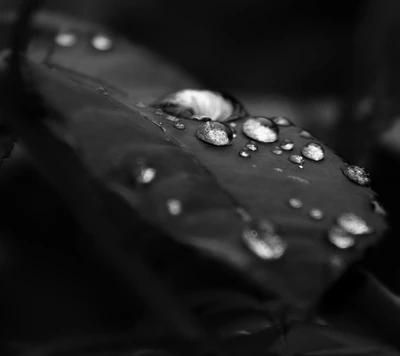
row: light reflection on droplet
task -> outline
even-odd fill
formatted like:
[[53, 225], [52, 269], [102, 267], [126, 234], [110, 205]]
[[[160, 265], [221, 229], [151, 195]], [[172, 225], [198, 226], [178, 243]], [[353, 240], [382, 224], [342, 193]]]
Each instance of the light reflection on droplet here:
[[233, 138], [233, 132], [231, 127], [223, 123], [209, 121], [199, 126], [196, 132], [196, 136], [201, 140], [210, 144], [217, 146], [224, 146], [231, 145]]
[[372, 230], [364, 220], [360, 217], [352, 213], [346, 213], [340, 215], [337, 220], [338, 225], [345, 231], [350, 234], [355, 235], [361, 235], [368, 234], [372, 232]]
[[182, 205], [180, 201], [176, 199], [171, 199], [167, 201], [167, 205], [169, 213], [172, 215], [176, 216], [182, 213]]
[[290, 198], [288, 202], [291, 207], [297, 209], [301, 208], [303, 205], [302, 201], [296, 198]]
[[110, 50], [113, 46], [113, 42], [111, 38], [107, 36], [102, 34], [97, 34], [99, 35], [95, 35], [91, 40], [91, 43], [94, 48], [99, 51], [106, 51]]
[[270, 119], [263, 117], [253, 117], [246, 120], [243, 125], [242, 128], [244, 134], [251, 139], [261, 142], [266, 143], [271, 143], [277, 141], [279, 132], [279, 127]]
[[314, 208], [309, 211], [309, 216], [313, 219], [315, 220], [319, 220], [323, 219], [324, 215], [323, 211], [319, 209], [315, 208]]
[[63, 47], [71, 47], [75, 45], [77, 43], [78, 39], [76, 33], [75, 33], [71, 31], [67, 31], [57, 34], [54, 40], [57, 45]]
[[337, 247], [341, 249], [347, 249], [355, 245], [355, 238], [340, 227], [338, 226], [333, 226], [328, 232], [328, 240]]

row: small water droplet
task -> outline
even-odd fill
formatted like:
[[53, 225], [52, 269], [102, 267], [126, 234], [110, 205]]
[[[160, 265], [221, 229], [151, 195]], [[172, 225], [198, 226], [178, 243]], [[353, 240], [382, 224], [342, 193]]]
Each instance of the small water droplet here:
[[106, 51], [110, 50], [113, 46], [113, 42], [111, 38], [107, 36], [102, 34], [97, 34], [99, 35], [95, 35], [91, 40], [91, 43], [94, 48], [99, 51]]
[[354, 235], [361, 235], [368, 234], [372, 232], [372, 230], [362, 218], [352, 213], [347, 213], [340, 215], [337, 220], [337, 222], [338, 226], [348, 233]]
[[280, 168], [274, 168], [275, 171], [279, 172], [283, 172], [284, 171]]
[[294, 143], [291, 141], [287, 139], [285, 139], [280, 145], [280, 147], [282, 150], [289, 151], [293, 149], [294, 147]]
[[249, 142], [244, 146], [248, 149], [252, 151], [257, 151], [258, 149], [258, 147], [256, 143], [252, 141]]
[[357, 166], [351, 165], [346, 165], [346, 167], [342, 169], [343, 174], [352, 181], [362, 186], [369, 186], [370, 184], [370, 179], [368, 173], [362, 168]]
[[387, 214], [385, 210], [382, 206], [377, 200], [372, 200], [374, 201], [371, 201], [372, 208], [374, 212], [375, 213], [381, 216], [387, 216]]
[[302, 207], [303, 205], [302, 201], [298, 199], [294, 198], [292, 198], [288, 200], [289, 204], [292, 208], [298, 209]]
[[164, 111], [161, 109], [156, 109], [154, 112], [154, 114], [161, 116], [164, 115]]
[[96, 88], [96, 91], [104, 95], [108, 95], [108, 93], [107, 89], [101, 86], [101, 87]]
[[176, 199], [171, 199], [167, 201], [167, 205], [169, 213], [172, 215], [176, 216], [180, 214], [182, 210], [182, 205], [180, 201]]
[[284, 152], [278, 147], [276, 147], [270, 151], [272, 152], [272, 153], [276, 155], [280, 155]]
[[228, 124], [233, 128], [237, 126], [238, 125], [234, 122], [232, 122]]
[[292, 124], [292, 122], [286, 118], [285, 117], [277, 116], [279, 117], [274, 117], [273, 120], [277, 125], [282, 126], [291, 126]]
[[236, 138], [237, 136], [237, 134], [235, 133], [233, 133], [233, 138]]
[[239, 151], [239, 156], [240, 156], [244, 158], [249, 158], [251, 157], [251, 153], [250, 151], [246, 149], [243, 149]]
[[178, 130], [183, 130], [185, 129], [185, 125], [182, 123], [178, 122], [174, 124], [173, 127]]
[[307, 139], [311, 139], [315, 138], [311, 135], [311, 133], [305, 130], [304, 130], [300, 132], [300, 137]]
[[304, 169], [304, 165], [299, 165], [299, 167], [298, 165], [299, 169]]
[[153, 168], [147, 166], [142, 163], [139, 164], [139, 169], [135, 170], [136, 181], [141, 184], [147, 184], [151, 183], [154, 179], [156, 175], [156, 170]]
[[295, 176], [291, 175], [288, 175], [287, 178], [291, 179], [304, 184], [309, 184], [311, 183], [307, 180], [300, 177]]
[[296, 164], [301, 165], [299, 166], [303, 165], [305, 161], [303, 157], [299, 155], [292, 155], [288, 157], [289, 161]]
[[248, 137], [259, 142], [270, 143], [277, 141], [279, 132], [279, 127], [270, 119], [263, 117], [254, 117], [247, 119], [244, 123], [242, 127], [243, 133]]
[[165, 119], [172, 122], [177, 122], [180, 120], [176, 117], [171, 115], [167, 115], [166, 114]]
[[197, 130], [196, 135], [198, 138], [208, 143], [218, 146], [224, 146], [232, 144], [233, 134], [232, 128], [224, 123], [210, 121], [200, 125]]
[[353, 236], [349, 234], [339, 226], [333, 226], [328, 232], [328, 240], [337, 247], [341, 249], [347, 249], [355, 245], [355, 240]]
[[65, 31], [67, 32], [62, 32], [56, 35], [55, 39], [54, 40], [57, 45], [63, 47], [71, 47], [75, 45], [77, 43], [78, 39], [76, 33], [75, 33], [71, 31]]
[[314, 208], [309, 211], [309, 215], [312, 219], [316, 220], [320, 220], [323, 219], [324, 215], [323, 211], [319, 209]]
[[266, 260], [271, 260], [278, 259], [283, 256], [284, 252], [286, 251], [287, 245], [275, 232], [272, 224], [266, 221], [252, 220], [245, 228], [242, 236], [244, 242], [249, 249], [259, 257]]
[[314, 142], [311, 142], [303, 147], [302, 151], [302, 155], [307, 158], [314, 161], [320, 161], [324, 159], [324, 150], [322, 146]]
[[136, 107], [143, 108], [147, 106], [147, 105], [142, 102], [143, 101], [138, 101], [135, 105]]

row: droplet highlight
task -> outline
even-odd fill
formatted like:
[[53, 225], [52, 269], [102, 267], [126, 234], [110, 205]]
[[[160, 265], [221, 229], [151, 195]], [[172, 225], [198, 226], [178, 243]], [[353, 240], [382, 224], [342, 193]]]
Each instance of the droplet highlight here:
[[347, 249], [354, 246], [356, 242], [354, 236], [353, 236], [349, 234], [339, 226], [333, 226], [328, 232], [328, 241], [330, 242], [337, 247], [341, 249]]
[[272, 153], [276, 155], [281, 155], [283, 154], [283, 150], [278, 147], [276, 147], [270, 151], [272, 152]]
[[179, 119], [176, 117], [171, 115], [167, 115], [166, 114], [165, 119], [172, 122], [179, 122]]
[[299, 166], [303, 165], [305, 161], [303, 157], [299, 155], [292, 155], [288, 157], [289, 161], [296, 164], [301, 165]]
[[156, 175], [156, 171], [154, 168], [141, 164], [138, 169], [135, 170], [135, 174], [137, 183], [144, 184], [148, 184], [152, 182], [155, 179]]
[[294, 147], [294, 143], [291, 141], [287, 139], [285, 139], [280, 145], [280, 147], [282, 150], [289, 151], [293, 149]]
[[312, 219], [316, 220], [320, 220], [323, 219], [324, 215], [323, 211], [319, 209], [314, 208], [309, 211], [309, 215]]
[[311, 160], [316, 161], [320, 161], [324, 159], [324, 151], [323, 147], [319, 144], [313, 142], [304, 146], [301, 153], [305, 157]]
[[360, 217], [352, 213], [347, 213], [340, 215], [337, 220], [337, 222], [338, 226], [348, 233], [354, 235], [363, 235], [368, 234], [372, 232], [372, 228], [368, 226], [368, 224]]
[[245, 146], [248, 150], [252, 151], [256, 151], [258, 150], [258, 146], [255, 142], [252, 141], [248, 142]]
[[164, 115], [164, 111], [161, 109], [156, 109], [154, 112], [154, 114], [161, 116]]
[[300, 137], [307, 139], [311, 139], [315, 138], [311, 135], [311, 133], [305, 130], [304, 130], [300, 132]]
[[185, 125], [182, 123], [178, 122], [174, 124], [173, 127], [178, 130], [183, 130], [185, 129]]
[[303, 205], [302, 201], [296, 198], [290, 198], [288, 202], [290, 207], [294, 208], [295, 209], [300, 209]]
[[274, 117], [273, 120], [278, 126], [291, 126], [292, 124], [292, 122], [288, 119], [284, 117], [278, 116], [279, 117]]
[[233, 136], [233, 132], [230, 126], [223, 123], [217, 122], [211, 122], [211, 121], [200, 125], [196, 132], [196, 136], [201, 140], [210, 144], [217, 146], [224, 146], [232, 144]]
[[266, 143], [270, 143], [274, 142], [278, 140], [279, 131], [279, 127], [270, 119], [263, 117], [254, 117], [246, 120], [242, 126], [242, 130], [245, 135], [251, 139], [261, 142]]
[[67, 32], [62, 32], [56, 35], [54, 39], [55, 43], [59, 46], [62, 47], [72, 47], [77, 43], [78, 39], [78, 38], [75, 32], [69, 31], [65, 31]]
[[176, 199], [171, 199], [167, 201], [167, 207], [170, 214], [176, 216], [182, 213], [182, 205], [180, 201]]
[[99, 51], [106, 51], [110, 50], [113, 46], [113, 42], [111, 38], [108, 36], [101, 34], [97, 34], [99, 35], [95, 35], [91, 40], [91, 43], [94, 48]]
[[239, 154], [240, 157], [245, 158], [249, 158], [251, 157], [251, 153], [250, 151], [246, 149], [241, 149], [243, 150], [240, 150], [238, 154]]
[[141, 101], [138, 101], [135, 105], [136, 107], [143, 108], [147, 107], [147, 105]]
[[364, 186], [369, 186], [370, 184], [370, 179], [368, 174], [365, 170], [365, 169], [358, 166], [352, 165], [346, 165], [346, 167], [342, 169], [343, 174], [349, 179], [359, 185]]

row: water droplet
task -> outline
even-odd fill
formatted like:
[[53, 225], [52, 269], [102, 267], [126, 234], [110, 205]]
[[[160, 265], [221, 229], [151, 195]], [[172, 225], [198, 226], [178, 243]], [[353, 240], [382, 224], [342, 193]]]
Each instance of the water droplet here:
[[272, 152], [272, 153], [276, 155], [280, 155], [284, 152], [278, 147], [276, 147], [270, 151]]
[[372, 232], [372, 230], [362, 218], [352, 213], [346, 213], [341, 215], [340, 215], [337, 220], [337, 225], [345, 231], [350, 234], [357, 235], [362, 235], [367, 234]]
[[218, 146], [222, 146], [231, 145], [233, 137], [233, 132], [231, 127], [223, 123], [217, 122], [211, 122], [211, 121], [200, 125], [197, 130], [196, 135], [198, 138], [208, 143]]
[[145, 105], [142, 101], [138, 101], [135, 105], [137, 107], [142, 108], [146, 107], [146, 103]]
[[283, 172], [284, 171], [280, 168], [274, 168], [275, 171], [279, 172]]
[[111, 38], [105, 35], [99, 34], [97, 35], [96, 35], [91, 39], [91, 43], [94, 48], [99, 51], [106, 51], [110, 50], [113, 46], [113, 42]]
[[167, 205], [169, 213], [172, 215], [176, 216], [180, 214], [182, 210], [182, 205], [180, 201], [176, 199], [171, 199], [167, 201]]
[[292, 208], [298, 209], [302, 207], [303, 205], [302, 201], [298, 199], [294, 198], [292, 198], [288, 200], [289, 204]]
[[77, 43], [78, 39], [76, 33], [75, 33], [71, 31], [65, 31], [67, 32], [62, 32], [56, 35], [55, 39], [54, 40], [57, 45], [63, 47], [71, 47], [75, 45]]
[[154, 112], [154, 114], [161, 116], [164, 115], [164, 111], [161, 109], [156, 109]]
[[300, 168], [298, 169], [303, 169], [304, 168], [304, 164], [303, 166], [302, 164], [298, 166]]
[[293, 123], [289, 120], [287, 118], [278, 116], [279, 117], [274, 117], [273, 120], [277, 125], [282, 126], [291, 126], [292, 124]]
[[375, 213], [381, 216], [386, 216], [387, 214], [385, 210], [382, 206], [377, 200], [372, 200], [374, 201], [371, 201], [372, 208], [374, 212]]
[[108, 93], [107, 89], [101, 86], [101, 87], [96, 88], [96, 91], [104, 95], [108, 95]]
[[291, 141], [287, 139], [286, 139], [281, 143], [280, 148], [286, 151], [289, 151], [293, 149], [294, 147], [294, 143]]
[[347, 177], [352, 181], [362, 186], [369, 186], [370, 182], [369, 176], [368, 175], [364, 169], [360, 167], [352, 165], [346, 165], [346, 167], [342, 169], [343, 174]]
[[166, 114], [165, 119], [172, 122], [177, 122], [180, 120], [176, 117], [171, 115], [167, 115]]
[[307, 139], [313, 139], [314, 137], [312, 136], [310, 132], [304, 130], [300, 132], [300, 137]]
[[231, 127], [231, 129], [233, 134], [233, 138], [236, 138], [237, 137], [237, 133], [235, 128]]
[[299, 155], [292, 155], [287, 159], [293, 163], [300, 165], [303, 165], [305, 161], [303, 157]]
[[228, 124], [233, 128], [237, 126], [238, 125], [234, 122], [232, 122]]
[[324, 157], [324, 150], [322, 146], [316, 143], [312, 142], [303, 147], [302, 151], [302, 155], [307, 158], [314, 161], [320, 161], [325, 158]]
[[242, 127], [243, 133], [248, 137], [259, 142], [270, 143], [277, 141], [279, 132], [279, 127], [271, 120], [267, 118], [261, 117], [254, 117], [246, 120]]
[[283, 256], [284, 252], [286, 251], [287, 245], [275, 232], [273, 227], [271, 223], [264, 221], [253, 220], [246, 226], [243, 232], [243, 240], [249, 249], [259, 257], [266, 260], [271, 260], [278, 259]]
[[323, 211], [319, 209], [314, 208], [309, 211], [309, 215], [312, 219], [316, 220], [320, 220], [323, 219], [324, 215]]
[[185, 129], [185, 125], [182, 123], [178, 122], [174, 124], [173, 127], [178, 130], [183, 130]]
[[233, 138], [236, 138], [237, 136], [237, 134], [235, 133], [233, 133]]
[[135, 170], [136, 181], [141, 184], [147, 184], [151, 183], [154, 179], [156, 175], [156, 170], [141, 163], [138, 167], [140, 168]]
[[249, 142], [244, 146], [251, 151], [257, 151], [258, 149], [258, 147], [256, 143], [252, 141]]
[[337, 247], [341, 249], [347, 249], [355, 245], [355, 240], [353, 236], [348, 234], [345, 230], [338, 226], [333, 226], [328, 232], [328, 240]]
[[246, 149], [243, 149], [239, 151], [239, 156], [240, 156], [244, 158], [249, 158], [251, 157], [251, 153], [250, 151]]

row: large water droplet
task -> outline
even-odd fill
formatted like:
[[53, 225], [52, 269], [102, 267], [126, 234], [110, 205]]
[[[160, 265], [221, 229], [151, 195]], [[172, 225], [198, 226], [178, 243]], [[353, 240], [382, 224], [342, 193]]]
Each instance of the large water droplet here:
[[276, 147], [270, 151], [272, 152], [272, 153], [276, 155], [280, 155], [284, 152], [278, 147]]
[[372, 230], [362, 218], [352, 213], [346, 213], [341, 215], [340, 215], [337, 220], [337, 224], [345, 231], [350, 234], [355, 235], [362, 235], [367, 234], [372, 232]]
[[99, 51], [106, 51], [110, 50], [113, 46], [113, 42], [111, 38], [105, 35], [99, 34], [97, 35], [96, 35], [92, 38], [91, 43], [94, 48]]
[[347, 249], [355, 245], [356, 240], [355, 242], [354, 236], [353, 236], [349, 234], [339, 226], [333, 226], [328, 232], [328, 240], [337, 247], [341, 249]]
[[71, 47], [75, 45], [77, 43], [78, 39], [78, 38], [75, 32], [71, 31], [65, 31], [67, 32], [62, 32], [56, 35], [56, 36], [54, 40], [57, 45], [63, 47]]
[[360, 167], [352, 165], [346, 165], [346, 167], [342, 169], [343, 174], [347, 177], [352, 181], [362, 186], [369, 186], [370, 182], [369, 176], [368, 175], [364, 169]]
[[309, 216], [313, 219], [315, 220], [319, 220], [323, 219], [324, 215], [323, 211], [319, 209], [315, 208], [314, 208], [309, 211]]
[[289, 151], [293, 149], [294, 147], [294, 143], [291, 141], [287, 139], [285, 139], [280, 145], [280, 147], [282, 150]]
[[178, 130], [183, 130], [185, 129], [185, 125], [182, 123], [178, 122], [174, 124], [173, 127]]
[[371, 205], [374, 212], [375, 213], [381, 216], [386, 216], [387, 214], [385, 210], [382, 206], [377, 200], [373, 200], [372, 202], [371, 200]]
[[299, 155], [292, 155], [287, 159], [293, 163], [301, 165], [304, 164], [305, 161], [303, 157]]
[[294, 198], [290, 198], [288, 202], [291, 207], [297, 209], [301, 208], [303, 205], [302, 201], [298, 199]]
[[179, 215], [182, 211], [182, 205], [180, 201], [176, 199], [171, 199], [167, 201], [167, 207], [170, 214], [175, 216]]
[[251, 153], [250, 151], [246, 149], [243, 149], [239, 151], [239, 156], [241, 156], [243, 158], [249, 158], [251, 157]]
[[141, 184], [147, 184], [151, 183], [154, 179], [156, 175], [156, 170], [143, 164], [140, 164], [138, 168], [136, 169], [135, 170], [136, 181]]
[[271, 260], [278, 259], [282, 257], [287, 247], [287, 245], [275, 232], [273, 227], [271, 223], [264, 221], [253, 220], [246, 226], [243, 232], [243, 240], [248, 248], [259, 257], [266, 260]]
[[172, 122], [179, 122], [179, 119], [176, 117], [171, 115], [167, 115], [166, 114], [165, 119]]
[[243, 133], [248, 137], [259, 142], [270, 143], [277, 141], [279, 132], [279, 127], [270, 119], [262, 117], [254, 117], [247, 119], [244, 123], [242, 127]]
[[273, 120], [277, 125], [282, 126], [291, 126], [292, 124], [292, 122], [286, 118], [285, 117], [277, 116], [279, 117], [274, 117]]
[[196, 135], [198, 138], [208, 143], [218, 146], [222, 146], [231, 145], [233, 138], [233, 132], [230, 126], [223, 123], [217, 122], [207, 122], [200, 125], [197, 130]]
[[324, 150], [322, 146], [316, 143], [312, 142], [303, 147], [302, 151], [302, 155], [307, 158], [314, 161], [320, 161], [325, 158], [324, 157]]
[[258, 149], [258, 147], [256, 143], [252, 141], [248, 142], [245, 146], [248, 150], [253, 151], [257, 151]]
[[305, 130], [304, 130], [300, 132], [300, 137], [307, 139], [311, 139], [315, 138], [311, 135], [311, 133]]

